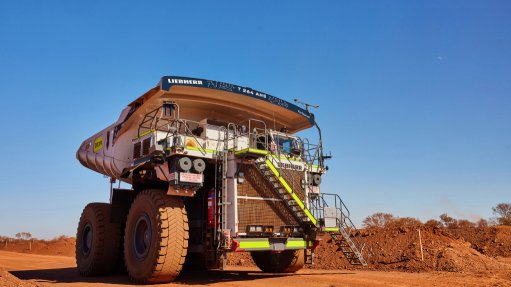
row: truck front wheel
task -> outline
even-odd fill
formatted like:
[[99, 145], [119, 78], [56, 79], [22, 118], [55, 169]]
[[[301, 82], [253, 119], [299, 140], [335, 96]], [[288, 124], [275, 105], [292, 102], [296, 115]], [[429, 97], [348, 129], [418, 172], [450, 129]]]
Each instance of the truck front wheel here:
[[166, 195], [165, 191], [157, 190], [147, 190], [140, 193], [132, 204], [127, 218], [124, 239], [124, 252], [126, 268], [131, 279], [138, 283], [163, 283], [173, 281], [179, 274], [186, 257], [188, 244], [188, 225], [187, 216], [184, 204], [181, 198]]

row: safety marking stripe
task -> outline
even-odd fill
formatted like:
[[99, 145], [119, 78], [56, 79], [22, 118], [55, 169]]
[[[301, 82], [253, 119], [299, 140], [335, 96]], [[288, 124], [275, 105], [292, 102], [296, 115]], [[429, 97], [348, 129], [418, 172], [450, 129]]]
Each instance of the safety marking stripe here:
[[214, 153], [217, 151], [209, 149], [205, 149], [197, 147], [186, 146], [185, 148], [189, 150], [193, 150], [198, 151], [209, 153]]
[[307, 242], [303, 240], [290, 240], [288, 239], [286, 244], [286, 248], [306, 248], [307, 246]]
[[245, 149], [238, 151], [235, 152], [236, 155], [244, 153], [252, 153], [264, 155], [267, 155], [268, 153], [267, 151], [263, 150], [248, 148], [246, 149]]
[[324, 231], [331, 232], [337, 232], [341, 229], [334, 227], [326, 227], [325, 226]]
[[134, 137], [133, 140], [135, 140], [143, 137], [155, 131], [156, 130], [149, 130], [139, 135]]
[[239, 242], [239, 248], [241, 249], [245, 249], [264, 248], [270, 248], [270, 244], [268, 240], [264, 240], [266, 241], [243, 241]]

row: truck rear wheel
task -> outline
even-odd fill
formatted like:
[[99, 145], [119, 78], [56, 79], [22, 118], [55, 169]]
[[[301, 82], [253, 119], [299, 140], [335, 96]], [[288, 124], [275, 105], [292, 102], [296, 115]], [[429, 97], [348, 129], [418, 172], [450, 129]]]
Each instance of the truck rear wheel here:
[[304, 264], [304, 250], [286, 250], [278, 253], [275, 253], [271, 251], [261, 251], [251, 252], [251, 255], [255, 263], [263, 272], [270, 273], [293, 273], [303, 268]]
[[169, 196], [162, 190], [147, 190], [140, 193], [131, 206], [127, 219], [124, 240], [124, 252], [126, 268], [131, 279], [138, 283], [163, 283], [173, 281], [179, 274], [186, 258], [188, 243], [188, 225], [187, 216], [184, 204], [181, 198]]
[[76, 247], [75, 251], [76, 261], [79, 273], [83, 276], [105, 275], [113, 272], [118, 262], [120, 250], [120, 241], [121, 237], [119, 224], [110, 223], [110, 204], [104, 203], [90, 203], [83, 210], [78, 226], [76, 240]]

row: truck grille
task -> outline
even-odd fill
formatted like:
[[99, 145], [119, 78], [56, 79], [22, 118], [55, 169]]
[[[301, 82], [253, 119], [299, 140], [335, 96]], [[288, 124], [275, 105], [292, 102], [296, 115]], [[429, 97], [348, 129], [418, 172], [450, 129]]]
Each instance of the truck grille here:
[[280, 226], [289, 225], [296, 225], [298, 224], [283, 202], [278, 197], [274, 192], [272, 188], [262, 175], [257, 170], [255, 166], [251, 164], [246, 164], [241, 166], [240, 171], [244, 172], [246, 181], [237, 185], [238, 203], [238, 210], [239, 228], [240, 232], [244, 232], [247, 225], [270, 225], [275, 227], [278, 231]]

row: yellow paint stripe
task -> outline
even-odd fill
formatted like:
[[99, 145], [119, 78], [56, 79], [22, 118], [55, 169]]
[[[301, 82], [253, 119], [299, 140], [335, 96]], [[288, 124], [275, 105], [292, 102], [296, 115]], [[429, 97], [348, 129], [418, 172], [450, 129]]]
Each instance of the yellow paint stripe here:
[[275, 175], [279, 180], [286, 190], [297, 203], [299, 206], [305, 213], [314, 225], [316, 225], [317, 221], [307, 208], [306, 208], [304, 204], [293, 191], [289, 185], [285, 180], [284, 178], [280, 176], [280, 174], [276, 168], [273, 164], [269, 159], [266, 159], [265, 162], [270, 169]]
[[254, 149], [249, 148], [249, 152], [260, 154], [261, 154], [265, 155], [269, 153], [268, 152], [264, 150]]
[[187, 151], [188, 150], [192, 150], [204, 152], [209, 153], [213, 153], [217, 152], [215, 150], [207, 149], [203, 149], [198, 147], [186, 146]]
[[239, 248], [244, 249], [263, 248], [269, 248], [270, 246], [270, 244], [268, 240], [264, 240], [266, 241], [241, 241], [239, 247]]
[[296, 194], [297, 193], [292, 193], [291, 195], [293, 199], [297, 202], [299, 206], [302, 210], [304, 209], [304, 205], [301, 200], [300, 200]]
[[245, 153], [253, 153], [257, 154], [266, 155], [269, 153], [267, 151], [263, 150], [248, 148], [247, 149], [239, 150], [241, 151], [236, 151], [235, 154], [237, 155]]
[[324, 231], [331, 232], [338, 232], [339, 230], [339, 228], [331, 227], [329, 228], [324, 228]]
[[149, 130], [133, 138], [136, 139], [146, 136], [144, 135], [147, 135], [154, 131], [155, 130]]
[[267, 160], [266, 158], [265, 162], [267, 165], [271, 170], [277, 177], [280, 177], [280, 175], [278, 171], [275, 167], [268, 158]]
[[306, 248], [307, 246], [307, 242], [303, 240], [288, 240], [286, 244], [286, 248]]
[[278, 156], [275, 154], [269, 154], [268, 152], [268, 155], [272, 157], [272, 158], [284, 160], [287, 160], [299, 162], [303, 162], [300, 158], [294, 157], [289, 157], [282, 155]]
[[316, 219], [314, 217], [307, 208], [304, 208], [304, 211], [305, 213], [313, 223], [314, 224], [316, 224]]
[[[246, 149], [235, 151], [235, 154], [238, 155], [246, 153], [251, 153], [264, 155], [268, 155], [274, 158], [278, 158], [286, 160], [298, 161], [298, 162], [302, 160], [299, 158], [294, 157], [278, 156], [274, 154], [270, 154], [268, 151], [264, 150], [257, 149], [251, 148], [246, 148]], [[232, 150], [233, 148], [229, 149]]]

